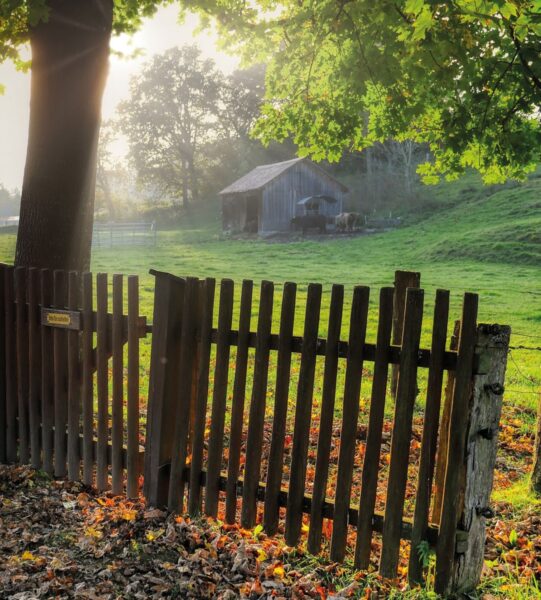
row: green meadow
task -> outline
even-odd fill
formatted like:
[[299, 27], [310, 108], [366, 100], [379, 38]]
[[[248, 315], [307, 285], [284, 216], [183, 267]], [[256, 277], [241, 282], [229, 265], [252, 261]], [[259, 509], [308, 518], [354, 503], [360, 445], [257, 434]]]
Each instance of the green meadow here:
[[[158, 231], [157, 246], [120, 247], [93, 250], [92, 268], [94, 272], [136, 274], [140, 276], [142, 313], [152, 320], [153, 281], [149, 269], [166, 271], [177, 275], [234, 279], [236, 286], [236, 321], [242, 279], [252, 279], [257, 283], [264, 279], [275, 282], [274, 331], [278, 331], [281, 289], [285, 281], [298, 283], [295, 333], [301, 335], [307, 283], [317, 282], [323, 285], [320, 333], [325, 335], [331, 284], [343, 284], [346, 290], [342, 337], [347, 338], [348, 310], [354, 285], [365, 285], [371, 288], [368, 341], [375, 341], [379, 288], [392, 285], [395, 269], [419, 270], [425, 294], [425, 304], [422, 345], [426, 347], [430, 344], [433, 304], [436, 288], [451, 290], [450, 326], [460, 315], [463, 293], [469, 291], [480, 293], [479, 322], [507, 324], [512, 327], [512, 347], [507, 374], [505, 402], [525, 407], [525, 421], [530, 421], [541, 389], [541, 352], [534, 349], [541, 346], [541, 176], [540, 172], [521, 185], [484, 187], [472, 176], [450, 183], [424, 189], [416, 205], [406, 208], [403, 227], [392, 231], [351, 236], [334, 236], [284, 241], [226, 238], [221, 233], [218, 204], [208, 203], [203, 211], [194, 211], [184, 218], [181, 229]], [[8, 263], [13, 260], [14, 234], [0, 235], [0, 258]], [[255, 287], [252, 327], [256, 328], [257, 291]], [[148, 357], [148, 341], [143, 346], [143, 368]]]

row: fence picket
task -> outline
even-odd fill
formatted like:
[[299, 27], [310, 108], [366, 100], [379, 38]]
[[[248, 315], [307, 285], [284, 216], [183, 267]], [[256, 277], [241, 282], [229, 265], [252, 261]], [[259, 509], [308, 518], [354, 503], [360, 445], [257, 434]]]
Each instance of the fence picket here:
[[108, 459], [107, 455], [108, 447], [109, 421], [108, 358], [107, 350], [109, 342], [108, 321], [107, 315], [108, 309], [108, 288], [107, 273], [98, 273], [96, 280], [97, 312], [97, 413], [97, 463], [96, 482], [98, 491], [105, 491], [108, 487]]
[[[449, 438], [449, 430], [452, 402], [455, 380], [455, 371], [448, 371], [444, 395], [444, 404], [441, 417], [440, 429], [435, 464], [434, 496], [431, 519], [433, 523], [440, 524], [445, 479], [445, 475]], [[450, 350], [457, 351], [460, 334], [461, 324], [461, 320], [456, 320], [450, 342]]]
[[229, 278], [221, 281], [220, 292], [220, 299], [216, 348], [216, 360], [211, 419], [211, 427], [208, 448], [207, 470], [205, 500], [205, 512], [208, 516], [217, 517], [219, 490], [219, 482], [222, 459], [225, 417], [230, 351], [230, 336], [232, 319], [234, 284]]
[[28, 336], [29, 352], [28, 356], [29, 364], [29, 418], [31, 463], [32, 467], [37, 469], [41, 468], [41, 433], [40, 429], [41, 421], [40, 390], [41, 384], [41, 349], [39, 315], [39, 271], [31, 267], [28, 271]]
[[83, 423], [83, 482], [87, 485], [92, 485], [94, 466], [93, 447], [94, 425], [93, 368], [93, 282], [92, 273], [86, 271], [82, 277], [82, 316], [83, 320], [82, 343], [82, 401]]
[[244, 280], [242, 285], [237, 346], [235, 372], [232, 401], [230, 437], [226, 494], [226, 523], [231, 524], [236, 521], [237, 502], [237, 487], [240, 465], [240, 460], [244, 414], [248, 357], [248, 340], [250, 329], [253, 282], [249, 280]]
[[258, 322], [254, 372], [246, 448], [246, 456], [241, 517], [241, 523], [244, 528], [250, 528], [255, 525], [257, 504], [257, 493], [260, 477], [260, 465], [261, 461], [268, 372], [270, 349], [270, 342], [273, 306], [274, 283], [267, 281], [262, 281], [261, 285]]
[[201, 473], [203, 466], [203, 461], [206, 421], [206, 416], [208, 400], [208, 385], [211, 344], [211, 336], [215, 295], [215, 279], [208, 278], [199, 284], [200, 288], [198, 296], [202, 304], [198, 351], [197, 394], [193, 429], [192, 458], [190, 469], [188, 504], [188, 510], [191, 515], [197, 514], [200, 510], [201, 484]]
[[380, 568], [381, 575], [393, 579], [397, 572], [407, 478], [414, 403], [417, 391], [417, 361], [422, 322], [424, 291], [419, 289], [407, 288], [404, 323], [395, 407], [393, 431], [391, 443], [391, 451], [384, 524]]
[[297, 285], [286, 281], [283, 290], [278, 348], [272, 434], [267, 473], [263, 522], [267, 534], [271, 535], [275, 533], [278, 527], [279, 513], [278, 498], [282, 480], [284, 447], [290, 379], [291, 363], [291, 341], [293, 333]]
[[340, 285], [333, 285], [331, 295], [327, 338], [320, 420], [315, 471], [310, 518], [310, 527], [308, 537], [308, 549], [313, 555], [320, 552], [323, 520], [323, 507], [325, 499], [329, 466], [329, 458], [332, 440], [332, 434], [338, 366], [338, 356], [343, 306], [344, 288]]
[[6, 265], [0, 263], [0, 464], [7, 462], [7, 429], [6, 380], [6, 357], [4, 339], [5, 341], [5, 275]]
[[355, 567], [363, 569], [367, 569], [369, 565], [373, 527], [373, 517], [376, 501], [379, 468], [389, 367], [388, 354], [393, 322], [393, 288], [383, 288], [380, 290], [378, 327], [369, 418], [364, 459], [362, 469], [360, 502], [355, 553]]
[[359, 399], [362, 377], [362, 371], [364, 358], [363, 353], [366, 334], [369, 299], [369, 288], [362, 286], [357, 286], [354, 290], [350, 320], [349, 341], [344, 391], [342, 425], [340, 443], [333, 523], [333, 531], [331, 541], [331, 561], [343, 561], [347, 535], [348, 517], [354, 460], [357, 425], [359, 412]]
[[199, 296], [199, 282], [197, 278], [187, 277], [186, 282], [186, 289], [182, 311], [183, 317], [180, 346], [180, 358], [178, 368], [178, 388], [176, 394], [176, 406], [174, 415], [167, 416], [175, 420], [175, 426], [173, 439], [168, 501], [168, 508], [174, 512], [181, 512], [183, 508], [184, 486], [184, 470], [186, 465], [188, 436], [190, 423], [190, 410], [193, 372], [193, 365], [195, 358], [194, 346], [196, 342], [197, 322], [196, 318]]
[[[70, 329], [67, 333], [68, 363], [68, 477], [74, 481], [79, 480], [80, 474], [80, 384], [79, 361], [79, 331]], [[72, 270], [69, 274], [68, 299], [68, 309], [74, 311], [78, 309], [80, 289], [80, 282], [78, 274]]]
[[[53, 328], [41, 323], [41, 404], [42, 428], [43, 470], [50, 475], [54, 473], [53, 456], [54, 398], [54, 357], [51, 352], [54, 342]], [[53, 286], [52, 271], [45, 269], [40, 271], [41, 297], [41, 307], [50, 307], [52, 303]]]
[[428, 524], [434, 465], [437, 443], [443, 376], [443, 360], [446, 344], [449, 309], [449, 292], [445, 290], [437, 290], [435, 303], [432, 333], [431, 356], [428, 378], [426, 402], [418, 476], [418, 481], [409, 561], [408, 576], [412, 585], [418, 584], [423, 581], [423, 569], [418, 550], [419, 545], [425, 538]]
[[27, 269], [23, 267], [15, 267], [15, 276], [16, 314], [16, 349], [17, 371], [18, 417], [19, 453], [19, 462], [26, 465], [29, 461], [30, 455], [29, 433], [28, 378], [29, 371], [28, 356], [28, 320], [26, 298], [27, 300]]
[[112, 454], [112, 493], [117, 496], [123, 492], [123, 462], [122, 458], [123, 442], [123, 397], [124, 393], [123, 378], [124, 374], [123, 353], [123, 275], [114, 273], [113, 277], [112, 349], [112, 423], [111, 432]]
[[[55, 327], [53, 332], [54, 354], [54, 473], [56, 477], [66, 477], [67, 430], [67, 409], [68, 395], [66, 330]], [[63, 310], [66, 308], [67, 294], [67, 283], [64, 271], [55, 270], [53, 277], [53, 304], [55, 308]]]
[[461, 329], [458, 350], [457, 364], [449, 430], [449, 441], [440, 527], [436, 552], [436, 567], [435, 588], [437, 593], [444, 594], [451, 579], [455, 548], [456, 532], [459, 513], [459, 498], [461, 490], [460, 477], [464, 464], [464, 455], [469, 417], [468, 409], [473, 371], [473, 366], [476, 335], [478, 304], [478, 298], [476, 294], [466, 293], [464, 297]]
[[139, 365], [139, 332], [138, 328], [139, 310], [139, 280], [137, 276], [128, 276], [128, 335], [127, 412], [127, 498], [136, 498], [138, 494], [138, 483], [140, 470], [139, 457]]
[[307, 465], [307, 457], [313, 398], [314, 379], [317, 354], [318, 332], [320, 315], [322, 288], [320, 284], [309, 284], [306, 307], [305, 321], [296, 404], [294, 428], [285, 529], [285, 538], [288, 545], [292, 546], [296, 545], [300, 536], [302, 524], [302, 513]]

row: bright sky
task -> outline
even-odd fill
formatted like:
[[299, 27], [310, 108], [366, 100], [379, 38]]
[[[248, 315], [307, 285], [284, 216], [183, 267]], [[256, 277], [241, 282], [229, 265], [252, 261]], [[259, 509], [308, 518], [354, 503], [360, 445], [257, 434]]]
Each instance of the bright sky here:
[[[181, 26], [177, 20], [177, 10], [173, 5], [160, 9], [154, 18], [146, 22], [141, 30], [130, 39], [126, 36], [114, 39], [112, 43], [113, 48], [128, 53], [136, 49], [141, 49], [143, 54], [134, 58], [121, 59], [112, 54], [110, 61], [110, 71], [104, 96], [102, 113], [105, 120], [113, 117], [118, 103], [128, 95], [130, 79], [153, 54], [162, 52], [169, 48], [186, 44], [197, 43], [205, 56], [213, 58], [223, 71], [230, 72], [238, 66], [239, 60], [218, 50], [216, 46], [216, 37], [212, 32], [206, 31], [198, 35], [194, 32], [199, 20], [193, 15], [189, 15]], [[5, 94], [0, 96], [0, 181], [7, 189], [21, 188], [27, 142], [29, 111], [30, 75], [17, 72], [11, 64], [1, 64], [0, 69], [0, 81], [6, 88]], [[122, 153], [123, 145], [117, 145], [117, 152]]]

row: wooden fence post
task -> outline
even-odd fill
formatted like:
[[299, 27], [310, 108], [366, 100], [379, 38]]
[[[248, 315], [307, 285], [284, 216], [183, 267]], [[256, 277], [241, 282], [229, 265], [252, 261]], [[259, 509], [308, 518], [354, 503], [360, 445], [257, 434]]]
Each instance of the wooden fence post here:
[[480, 579], [483, 564], [485, 540], [485, 518], [491, 515], [489, 504], [492, 489], [497, 447], [497, 440], [504, 388], [504, 382], [510, 334], [509, 326], [489, 325], [479, 325], [477, 329], [477, 340], [475, 348], [477, 366], [473, 381], [469, 406], [469, 420], [464, 457], [464, 487], [459, 491], [458, 505], [459, 509], [458, 530], [463, 531], [464, 540], [455, 539], [454, 558], [451, 570], [444, 576], [438, 572], [438, 563], [436, 567], [436, 591], [441, 594], [450, 593], [456, 594], [469, 591], [475, 588]]
[[185, 287], [185, 280], [166, 273], [151, 270], [150, 273], [155, 276], [155, 286], [152, 345], [148, 403], [144, 474], [144, 494], [149, 504], [155, 506], [163, 506], [167, 505], [170, 469], [175, 421], [176, 404], [178, 383], [178, 368], [180, 357], [180, 344], [182, 321], [182, 310]]
[[[420, 272], [414, 272], [397, 270], [395, 273], [393, 307], [393, 317], [392, 338], [391, 343], [394, 345], [400, 345], [402, 341], [406, 293], [407, 288], [420, 288], [421, 276]], [[391, 398], [396, 396], [399, 372], [399, 364], [392, 365], [391, 376]]]

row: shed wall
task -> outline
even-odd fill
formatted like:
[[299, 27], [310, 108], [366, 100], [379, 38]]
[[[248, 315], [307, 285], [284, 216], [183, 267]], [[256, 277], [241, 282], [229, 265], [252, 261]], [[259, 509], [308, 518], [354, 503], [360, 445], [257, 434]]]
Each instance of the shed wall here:
[[310, 167], [310, 163], [300, 162], [270, 183], [264, 188], [262, 196], [262, 206], [260, 224], [260, 231], [290, 231], [290, 221], [297, 213], [297, 201], [311, 195], [328, 195], [337, 199], [336, 203], [332, 204], [325, 202], [321, 202], [320, 213], [329, 216], [334, 216], [342, 212], [344, 193], [338, 183], [318, 169]]

